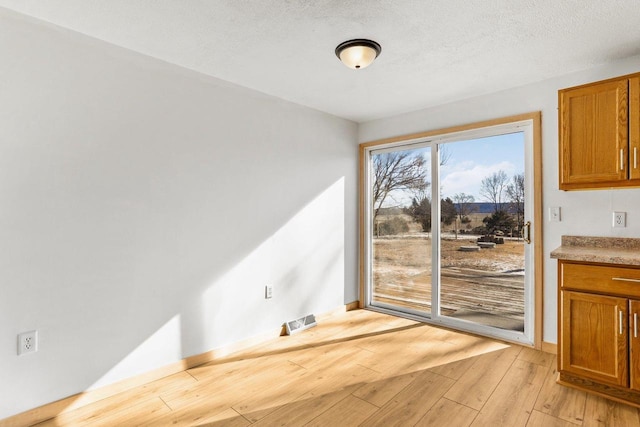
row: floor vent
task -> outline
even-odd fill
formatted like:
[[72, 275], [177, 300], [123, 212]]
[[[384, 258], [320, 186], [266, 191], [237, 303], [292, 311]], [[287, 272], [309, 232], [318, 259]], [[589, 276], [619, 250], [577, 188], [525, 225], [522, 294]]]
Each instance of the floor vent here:
[[287, 334], [290, 335], [297, 333], [317, 325], [317, 323], [314, 314], [309, 315], [305, 316], [298, 319], [286, 322], [286, 326]]

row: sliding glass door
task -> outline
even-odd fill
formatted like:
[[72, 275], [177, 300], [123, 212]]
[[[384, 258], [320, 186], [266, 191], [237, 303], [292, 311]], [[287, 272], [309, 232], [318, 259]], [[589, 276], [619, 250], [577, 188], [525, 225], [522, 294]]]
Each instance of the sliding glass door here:
[[532, 186], [532, 127], [530, 122], [517, 122], [494, 127], [434, 136], [420, 140], [401, 141], [367, 150], [366, 239], [366, 304], [372, 308], [399, 313], [490, 336], [528, 343], [533, 343], [533, 319], [534, 297], [532, 276], [531, 223], [533, 209]]

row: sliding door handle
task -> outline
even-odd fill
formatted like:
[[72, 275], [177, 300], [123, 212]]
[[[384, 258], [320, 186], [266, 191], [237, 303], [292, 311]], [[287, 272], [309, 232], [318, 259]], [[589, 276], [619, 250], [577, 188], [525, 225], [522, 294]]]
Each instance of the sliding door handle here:
[[531, 242], [531, 223], [532, 222], [528, 221], [524, 224], [524, 241], [528, 244], [532, 243]]

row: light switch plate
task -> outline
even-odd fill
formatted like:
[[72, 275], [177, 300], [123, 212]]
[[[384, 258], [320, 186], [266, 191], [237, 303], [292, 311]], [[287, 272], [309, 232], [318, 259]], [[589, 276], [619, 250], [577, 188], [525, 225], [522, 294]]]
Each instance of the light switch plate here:
[[559, 207], [550, 207], [549, 210], [549, 221], [552, 222], [560, 222], [561, 220], [561, 208]]

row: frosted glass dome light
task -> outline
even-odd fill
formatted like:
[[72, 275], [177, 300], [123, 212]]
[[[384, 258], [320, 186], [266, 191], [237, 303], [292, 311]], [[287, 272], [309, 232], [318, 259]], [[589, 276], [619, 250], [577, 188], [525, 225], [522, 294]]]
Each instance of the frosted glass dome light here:
[[353, 40], [346, 41], [338, 45], [335, 50], [336, 55], [347, 67], [354, 69], [361, 69], [366, 67], [372, 63], [381, 52], [381, 47], [378, 43], [371, 40], [363, 39], [355, 39]]

